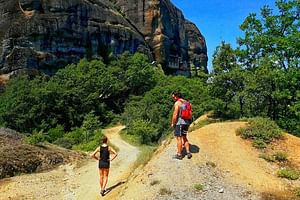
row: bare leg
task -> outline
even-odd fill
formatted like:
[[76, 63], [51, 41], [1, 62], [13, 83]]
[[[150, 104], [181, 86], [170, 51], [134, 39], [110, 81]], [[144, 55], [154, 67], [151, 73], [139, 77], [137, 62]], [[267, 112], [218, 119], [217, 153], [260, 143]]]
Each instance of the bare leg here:
[[187, 153], [190, 153], [190, 146], [186, 135], [184, 135], [183, 138], [183, 144], [185, 147]]
[[177, 142], [177, 154], [180, 155], [181, 155], [182, 149], [182, 137], [178, 136], [176, 136]]
[[108, 182], [109, 168], [105, 168], [104, 170], [103, 168], [103, 173], [104, 171], [103, 176], [103, 190], [105, 190], [107, 182]]
[[100, 186], [101, 192], [103, 189], [103, 179], [104, 175], [103, 172], [103, 168], [101, 168], [99, 169], [100, 181]]

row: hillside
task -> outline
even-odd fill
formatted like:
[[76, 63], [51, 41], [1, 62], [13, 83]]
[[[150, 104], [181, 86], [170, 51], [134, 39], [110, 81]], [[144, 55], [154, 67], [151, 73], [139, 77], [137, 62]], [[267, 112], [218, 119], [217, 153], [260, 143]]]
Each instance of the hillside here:
[[[95, 161], [90, 160], [83, 165], [75, 167], [71, 165], [66, 165], [46, 173], [34, 174], [5, 179], [0, 182], [0, 194], [6, 197], [28, 199], [36, 197], [47, 199], [55, 197], [64, 197], [70, 199], [83, 199], [80, 197], [89, 197], [89, 199], [141, 199], [145, 200], [160, 199], [195, 199], [249, 200], [294, 200], [298, 198], [292, 193], [292, 189], [300, 186], [300, 180], [290, 181], [276, 177], [276, 171], [281, 167], [275, 163], [271, 163], [259, 158], [260, 151], [254, 148], [249, 141], [241, 139], [235, 132], [239, 127], [245, 126], [245, 122], [227, 122], [210, 124], [191, 132], [189, 136], [193, 156], [190, 160], [185, 157], [181, 160], [171, 159], [176, 151], [175, 138], [164, 142], [145, 166], [134, 169], [132, 167], [138, 152], [135, 148], [121, 140], [117, 133], [123, 127], [116, 127], [105, 131], [109, 137], [110, 141], [120, 148], [119, 154], [111, 169], [108, 187], [112, 190], [103, 198], [98, 193], [98, 178]], [[270, 146], [266, 151], [284, 150], [288, 156], [289, 164], [299, 169], [300, 149], [300, 139], [285, 133], [284, 138]], [[58, 191], [52, 188], [54, 184], [62, 188]], [[31, 180], [27, 185], [23, 185], [29, 178]]]
[[52, 169], [60, 165], [70, 163], [75, 163], [84, 159], [85, 155], [77, 152], [61, 148], [57, 146], [49, 144], [45, 144], [37, 146], [27, 144], [24, 140], [24, 136], [10, 129], [0, 128], [0, 179], [3, 178], [22, 174], [23, 173], [28, 173], [39, 172]]
[[[152, 160], [148, 163], [142, 171], [137, 171], [119, 197], [121, 199], [141, 199], [134, 194], [143, 194], [143, 199], [220, 199], [236, 200], [245, 199], [295, 199], [296, 197], [291, 193], [291, 189], [300, 186], [300, 181], [288, 181], [277, 177], [276, 172], [279, 167], [275, 164], [271, 164], [259, 157], [260, 152], [252, 147], [251, 143], [242, 139], [235, 134], [236, 129], [245, 125], [245, 122], [228, 122], [211, 124], [190, 133], [189, 138], [192, 145], [193, 158], [189, 161], [186, 157], [181, 161], [172, 159], [172, 155], [176, 152], [176, 144], [174, 139], [162, 149], [156, 153]], [[286, 134], [284, 139], [275, 144], [277, 150], [284, 150], [288, 155], [288, 159], [299, 168], [300, 148], [300, 139]], [[202, 192], [196, 189], [197, 185], [201, 185], [203, 188]]]

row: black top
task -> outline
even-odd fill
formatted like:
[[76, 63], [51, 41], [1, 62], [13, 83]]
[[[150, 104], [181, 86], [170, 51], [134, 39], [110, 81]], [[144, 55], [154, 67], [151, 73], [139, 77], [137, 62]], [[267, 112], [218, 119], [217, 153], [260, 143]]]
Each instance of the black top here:
[[108, 146], [100, 146], [100, 153], [99, 164], [99, 168], [108, 168], [110, 167], [109, 154], [110, 154], [108, 148]]

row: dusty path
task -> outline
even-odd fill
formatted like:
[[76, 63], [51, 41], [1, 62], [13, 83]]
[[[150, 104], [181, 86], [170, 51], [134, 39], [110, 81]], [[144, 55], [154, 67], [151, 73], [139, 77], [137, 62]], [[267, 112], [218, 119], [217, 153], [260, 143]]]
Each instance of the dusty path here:
[[[119, 195], [118, 199], [144, 200], [161, 199], [159, 200], [180, 199], [199, 200], [197, 199], [218, 200], [284, 200], [291, 199], [296, 200], [286, 191], [290, 188], [289, 181], [281, 179], [276, 176], [277, 167], [259, 158], [259, 152], [247, 141], [242, 139], [235, 134], [235, 130], [245, 125], [245, 122], [230, 122], [226, 123], [214, 123], [194, 131], [189, 134], [189, 138], [192, 145], [191, 148], [193, 155], [192, 159], [175, 160], [171, 157], [176, 153], [176, 143], [175, 138], [171, 140], [170, 144], [166, 144], [164, 148], [158, 151], [142, 171], [135, 174], [132, 179], [128, 181], [127, 188]], [[203, 187], [200, 191], [196, 189], [198, 184]], [[292, 185], [299, 186], [299, 181], [295, 181]], [[293, 155], [292, 152], [287, 151], [289, 155]], [[143, 194], [141, 197], [135, 194]], [[295, 146], [294, 150], [300, 148]], [[293, 156], [300, 157], [297, 154]], [[292, 143], [296, 145], [300, 143]]]
[[104, 130], [104, 132], [108, 137], [111, 143], [112, 143], [119, 148], [118, 156], [111, 164], [111, 168], [107, 188], [113, 188], [104, 198], [99, 196], [99, 178], [97, 164], [97, 160], [88, 159], [84, 165], [78, 166], [74, 164], [61, 166], [57, 169], [48, 172], [24, 175], [2, 180], [0, 182], [0, 200], [9, 199], [41, 199], [45, 200], [62, 199], [66, 200], [81, 199], [87, 199], [91, 200], [96, 199], [111, 199], [118, 191], [119, 187], [126, 179], [130, 173], [131, 167], [135, 161], [139, 152], [137, 148], [130, 145], [122, 140], [119, 136], [118, 132], [125, 127], [121, 126], [116, 127]]

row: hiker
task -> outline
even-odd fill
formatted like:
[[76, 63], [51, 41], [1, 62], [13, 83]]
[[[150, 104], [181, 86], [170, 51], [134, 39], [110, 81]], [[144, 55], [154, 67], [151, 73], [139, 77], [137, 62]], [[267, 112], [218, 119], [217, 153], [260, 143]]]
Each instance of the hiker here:
[[[101, 190], [100, 193], [103, 197], [105, 194], [105, 189], [108, 179], [110, 165], [110, 161], [114, 160], [116, 158], [117, 154], [115, 150], [112, 147], [108, 146], [107, 140], [108, 142], [108, 140], [106, 136], [105, 135], [102, 139], [102, 144], [98, 147], [96, 149], [91, 155], [91, 157], [99, 161], [98, 167], [99, 167], [100, 182], [100, 186]], [[100, 155], [98, 158], [96, 155], [99, 151]], [[113, 155], [112, 158], [110, 158], [110, 153], [114, 154]]]
[[190, 146], [187, 138], [187, 134], [189, 126], [191, 123], [192, 119], [183, 119], [182, 115], [183, 105], [188, 101], [184, 99], [183, 100], [182, 94], [179, 92], [175, 91], [173, 92], [172, 93], [172, 97], [175, 102], [174, 105], [172, 118], [171, 123], [171, 127], [174, 128], [174, 134], [176, 138], [177, 142], [177, 154], [173, 157], [180, 160], [182, 159], [182, 150], [183, 146], [184, 146], [189, 160], [192, 156], [192, 155], [190, 151]]

